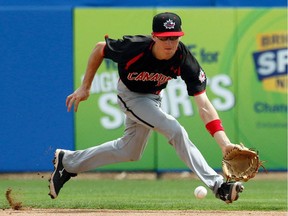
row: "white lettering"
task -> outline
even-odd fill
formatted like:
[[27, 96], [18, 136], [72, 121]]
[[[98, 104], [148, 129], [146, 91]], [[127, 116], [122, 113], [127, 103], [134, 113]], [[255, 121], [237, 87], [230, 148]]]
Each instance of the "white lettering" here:
[[275, 54], [272, 52], [266, 52], [262, 54], [261, 55], [258, 60], [258, 64], [261, 65], [261, 66], [258, 71], [258, 73], [262, 75], [262, 76], [266, 76], [271, 74], [275, 71], [277, 66], [275, 60]]
[[[116, 70], [115, 72], [103, 72], [96, 74], [91, 87], [91, 94], [102, 93], [99, 95], [98, 104], [99, 108], [104, 114], [100, 115], [100, 124], [107, 129], [115, 129], [121, 127], [124, 121], [124, 115], [117, 105], [117, 94], [116, 92], [118, 80], [118, 74]], [[188, 96], [185, 82], [181, 78], [170, 80], [166, 89], [162, 91], [162, 109], [176, 118], [183, 116], [193, 116], [194, 112], [192, 103], [193, 97]], [[235, 104], [235, 95], [228, 89], [232, 84], [231, 78], [225, 74], [219, 74], [208, 79], [208, 85], [215, 96], [217, 97], [211, 100], [212, 103], [217, 110], [224, 111], [231, 109]]]
[[168, 86], [165, 91], [165, 94], [167, 98], [166, 102], [168, 102], [168, 107], [170, 108], [168, 112], [169, 113], [176, 118], [180, 117], [181, 115], [180, 110], [181, 106], [183, 110], [183, 114], [186, 116], [190, 116], [193, 115], [193, 110], [190, 98], [187, 93], [185, 82], [178, 78], [177, 80], [171, 80]]
[[[117, 83], [119, 78], [117, 70], [113, 72], [105, 72], [97, 73], [94, 78], [91, 87], [91, 94], [99, 93], [104, 92], [108, 92], [115, 91], [117, 88]], [[83, 75], [82, 79], [82, 81], [84, 77]]]
[[279, 50], [277, 53], [278, 66], [277, 68], [279, 73], [285, 73], [286, 71], [286, 70], [288, 63], [288, 50], [286, 49], [282, 50]]
[[211, 102], [214, 106], [216, 110], [223, 111], [229, 110], [230, 109], [234, 107], [235, 103], [235, 98], [233, 93], [226, 88], [224, 87], [228, 87], [232, 85], [232, 83], [231, 79], [228, 75], [222, 74], [221, 75], [217, 75], [215, 76], [211, 79], [209, 79], [209, 84], [212, 92], [216, 95], [220, 96], [222, 98], [216, 98], [212, 100], [211, 101]]
[[124, 115], [120, 110], [118, 107], [117, 102], [117, 95], [114, 93], [107, 93], [100, 96], [98, 103], [100, 110], [108, 116], [105, 116], [101, 117], [100, 121], [102, 126], [107, 129], [113, 129], [118, 128], [121, 126], [122, 126], [124, 119]]

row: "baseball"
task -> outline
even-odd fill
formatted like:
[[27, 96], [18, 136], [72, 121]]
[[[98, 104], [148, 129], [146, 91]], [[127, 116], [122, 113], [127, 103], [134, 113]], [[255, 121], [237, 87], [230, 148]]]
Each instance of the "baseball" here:
[[194, 194], [197, 199], [201, 199], [205, 198], [207, 194], [207, 190], [206, 188], [202, 186], [198, 186], [194, 191]]

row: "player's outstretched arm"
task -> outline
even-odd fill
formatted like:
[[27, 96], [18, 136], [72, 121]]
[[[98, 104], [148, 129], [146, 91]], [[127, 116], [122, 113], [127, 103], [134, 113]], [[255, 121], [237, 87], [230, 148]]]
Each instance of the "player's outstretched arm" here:
[[222, 151], [223, 156], [224, 155], [234, 147], [236, 145], [231, 143], [225, 132], [218, 114], [216, 110], [208, 98], [206, 92], [203, 93], [195, 96], [194, 97], [194, 98], [198, 108], [200, 116], [207, 129], [209, 132], [214, 138], [218, 144]]
[[74, 103], [74, 112], [77, 112], [79, 103], [82, 101], [87, 100], [90, 94], [90, 90], [92, 82], [97, 71], [103, 60], [103, 49], [107, 43], [103, 42], [98, 42], [90, 55], [87, 66], [83, 81], [81, 86], [66, 98], [66, 102], [67, 110], [69, 113]]

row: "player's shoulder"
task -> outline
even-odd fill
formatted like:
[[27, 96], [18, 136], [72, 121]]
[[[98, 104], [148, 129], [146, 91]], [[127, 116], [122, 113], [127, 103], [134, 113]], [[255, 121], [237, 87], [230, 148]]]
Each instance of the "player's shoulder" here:
[[132, 35], [134, 36], [128, 35], [124, 35], [126, 36], [123, 36], [124, 43], [129, 49], [144, 50], [148, 48], [152, 42], [153, 41], [151, 36], [139, 35]]
[[181, 41], [179, 41], [178, 50], [179, 50], [184, 53], [186, 54], [190, 52], [188, 47]]
[[151, 43], [153, 41], [151, 36], [139, 35], [125, 35], [120, 39], [118, 39], [106, 38], [106, 44], [109, 45], [107, 46], [113, 50], [125, 50], [129, 52], [132, 50], [143, 50], [147, 48]]
[[137, 35], [133, 36], [129, 35], [125, 35], [120, 39], [113, 39], [108, 37], [104, 38], [106, 39], [106, 46], [104, 50], [104, 54], [106, 58], [110, 58], [116, 62], [124, 62], [132, 58], [140, 53], [145, 52], [149, 49], [150, 45], [153, 41], [151, 37], [143, 35]]
[[183, 57], [183, 59], [195, 61], [196, 60], [195, 56], [191, 53], [190, 49], [182, 42], [180, 40], [178, 47], [178, 51]]
[[134, 43], [150, 43], [152, 41], [152, 37], [148, 35], [125, 35], [124, 37], [123, 35], [123, 40], [124, 40]]
[[151, 36], [141, 35], [124, 35], [123, 37], [119, 39], [115, 39], [108, 37], [106, 39], [106, 43], [112, 43], [123, 44], [127, 45], [134, 44], [140, 45], [141, 44], [150, 44], [152, 42], [152, 38]]

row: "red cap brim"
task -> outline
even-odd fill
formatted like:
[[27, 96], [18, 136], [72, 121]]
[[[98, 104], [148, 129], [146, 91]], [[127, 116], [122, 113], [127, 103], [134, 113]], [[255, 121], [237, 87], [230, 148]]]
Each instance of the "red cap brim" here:
[[184, 32], [180, 31], [182, 32], [153, 32], [153, 35], [156, 36], [162, 37], [177, 36], [183, 36], [184, 34]]

